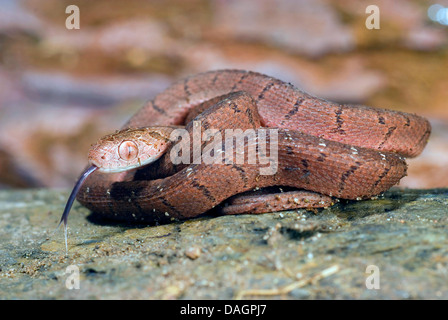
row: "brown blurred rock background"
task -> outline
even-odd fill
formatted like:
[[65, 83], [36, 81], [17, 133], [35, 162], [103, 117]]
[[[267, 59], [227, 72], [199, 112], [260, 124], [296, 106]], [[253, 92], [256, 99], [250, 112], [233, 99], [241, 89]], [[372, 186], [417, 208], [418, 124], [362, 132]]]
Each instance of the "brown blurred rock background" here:
[[[356, 103], [417, 113], [429, 118], [433, 126], [433, 133], [427, 148], [419, 158], [410, 160], [409, 176], [402, 180], [401, 186], [417, 188], [447, 187], [448, 180], [448, 27], [432, 22], [427, 15], [428, 6], [436, 2], [412, 0], [374, 1], [380, 10], [380, 30], [368, 30], [365, 25], [367, 7], [371, 1], [348, 0], [344, 1], [328, 0], [157, 0], [153, 1], [69, 0], [0, 0], [0, 188], [57, 187], [70, 188], [85, 164], [88, 147], [100, 136], [118, 129], [142, 104], [176, 80], [187, 75], [219, 68], [239, 68], [257, 71], [291, 82], [314, 95], [339, 102]], [[75, 4], [80, 8], [80, 30], [68, 30], [65, 26], [67, 6]], [[437, 1], [448, 8], [448, 1]]]

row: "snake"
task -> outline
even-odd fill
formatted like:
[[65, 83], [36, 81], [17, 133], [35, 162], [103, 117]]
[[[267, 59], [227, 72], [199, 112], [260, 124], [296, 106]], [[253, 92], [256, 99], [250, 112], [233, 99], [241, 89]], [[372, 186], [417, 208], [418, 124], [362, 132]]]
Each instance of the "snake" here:
[[[222, 214], [255, 214], [301, 208], [318, 208], [332, 206], [338, 199], [361, 200], [379, 195], [398, 183], [406, 175], [407, 167], [406, 158], [418, 156], [427, 144], [431, 131], [429, 120], [415, 114], [361, 105], [336, 103], [316, 97], [299, 89], [291, 84], [257, 72], [241, 70], [215, 70], [190, 76], [176, 82], [140, 108], [119, 131], [101, 138], [89, 149], [89, 165], [81, 175], [70, 196], [60, 222], [66, 225], [69, 212], [75, 198], [85, 207], [104, 218], [132, 222], [159, 223], [194, 218], [215, 210]], [[276, 145], [276, 170], [270, 174], [261, 174], [262, 160], [248, 161], [250, 150], [266, 151], [268, 145]], [[242, 161], [235, 161], [237, 152], [221, 138], [229, 129], [255, 133], [255, 137], [241, 139]], [[212, 163], [194, 161], [192, 144], [180, 152], [179, 146], [182, 139], [188, 145], [189, 137], [194, 141], [195, 130], [199, 130], [199, 150], [216, 160]], [[190, 161], [172, 163], [176, 151]], [[203, 138], [207, 130], [214, 133], [213, 137]]]

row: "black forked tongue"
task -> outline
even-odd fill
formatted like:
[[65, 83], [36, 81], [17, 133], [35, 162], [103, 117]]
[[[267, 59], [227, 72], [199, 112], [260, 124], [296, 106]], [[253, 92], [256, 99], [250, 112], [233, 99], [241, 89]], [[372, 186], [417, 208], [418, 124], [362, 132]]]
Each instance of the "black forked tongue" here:
[[67, 219], [74, 201], [83, 183], [89, 175], [99, 168], [93, 164], [92, 166], [88, 167], [81, 175], [75, 185], [69, 197], [60, 221], [57, 227], [58, 229], [62, 222], [64, 223], [65, 232], [66, 252], [67, 250]]

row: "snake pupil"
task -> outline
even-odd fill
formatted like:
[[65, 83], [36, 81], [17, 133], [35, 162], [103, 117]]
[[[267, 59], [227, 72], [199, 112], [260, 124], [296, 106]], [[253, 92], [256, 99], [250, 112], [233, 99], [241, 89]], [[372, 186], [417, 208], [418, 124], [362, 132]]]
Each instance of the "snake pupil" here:
[[130, 141], [123, 141], [120, 145], [118, 149], [118, 152], [121, 159], [128, 161], [132, 160], [136, 158], [138, 153], [138, 149], [137, 145], [134, 142]]

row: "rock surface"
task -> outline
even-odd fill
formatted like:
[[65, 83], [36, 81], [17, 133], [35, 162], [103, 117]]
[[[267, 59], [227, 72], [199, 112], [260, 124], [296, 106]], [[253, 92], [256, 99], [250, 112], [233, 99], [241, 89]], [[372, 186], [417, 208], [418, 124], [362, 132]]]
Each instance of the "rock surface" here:
[[[68, 245], [68, 257], [65, 252], [63, 229], [55, 230], [69, 192], [42, 190], [29, 191], [0, 191], [0, 298], [5, 299], [230, 299], [237, 298], [280, 299], [448, 299], [448, 189], [414, 190], [393, 189], [375, 200], [340, 203], [330, 208], [316, 212], [303, 210], [269, 214], [209, 217], [157, 226], [124, 225], [98, 220], [84, 208], [76, 204], [69, 220]], [[379, 271], [380, 289], [366, 289], [366, 283], [370, 283], [366, 269], [370, 266], [377, 266]], [[68, 266], [75, 266], [79, 270], [80, 288], [69, 290], [65, 284], [74, 273]], [[268, 289], [269, 295], [258, 295], [261, 289]]]

